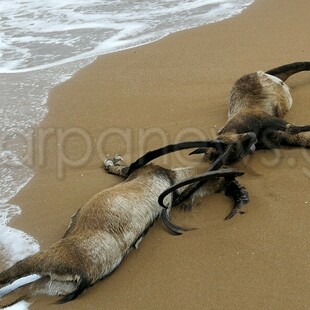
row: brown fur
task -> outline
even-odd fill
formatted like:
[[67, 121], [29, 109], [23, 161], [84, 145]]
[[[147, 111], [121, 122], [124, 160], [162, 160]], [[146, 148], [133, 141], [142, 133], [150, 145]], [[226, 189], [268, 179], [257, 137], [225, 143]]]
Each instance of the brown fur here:
[[[265, 73], [261, 71], [245, 75], [236, 81], [231, 90], [229, 98], [228, 120], [224, 127], [218, 132], [217, 140], [234, 146], [234, 151], [225, 163], [229, 164], [234, 163], [240, 160], [247, 154], [245, 145], [248, 145], [246, 133], [254, 133], [257, 140], [256, 145], [256, 149], [269, 148], [276, 148], [283, 145], [310, 147], [310, 138], [305, 136], [300, 135], [301, 132], [310, 131], [310, 126], [296, 126], [289, 123], [283, 119], [284, 115], [288, 112], [292, 104], [292, 99], [288, 87], [284, 82], [289, 76], [297, 72], [310, 70], [310, 62], [300, 62], [286, 65], [270, 70]], [[205, 149], [205, 158], [213, 160], [219, 156], [218, 151], [214, 149]], [[201, 149], [195, 153], [204, 152]]]
[[[36, 295], [44, 294], [51, 295], [66, 295], [60, 302], [66, 302], [74, 299], [88, 287], [113, 272], [132, 248], [136, 246], [146, 233], [153, 223], [160, 215], [163, 209], [158, 205], [158, 195], [173, 184], [196, 175], [205, 170], [204, 164], [200, 169], [196, 168], [166, 169], [155, 165], [148, 165], [134, 171], [125, 181], [111, 188], [103, 190], [94, 196], [81, 208], [73, 215], [68, 228], [63, 238], [47, 249], [18, 262], [14, 265], [0, 274], [0, 288], [5, 286], [22, 277], [32, 274], [43, 276], [33, 283], [27, 284], [4, 296], [0, 300], [0, 308], [11, 305], [23, 299], [27, 300]], [[226, 182], [225, 177], [219, 177], [209, 180], [207, 185], [195, 192], [187, 203], [192, 204], [198, 199], [205, 195], [220, 191], [227, 185], [227, 195], [234, 197], [234, 189], [238, 183], [233, 178], [237, 175], [234, 170], [227, 171], [230, 180]], [[127, 177], [128, 166], [120, 165], [121, 158], [117, 155], [114, 159], [110, 159], [105, 162], [105, 169], [112, 173]], [[171, 205], [172, 199], [171, 194], [165, 201]]]
[[[282, 145], [308, 147], [310, 147], [310, 137], [301, 135], [302, 132], [310, 131], [310, 125], [302, 126], [296, 126], [289, 123], [283, 119], [284, 115], [288, 112], [292, 105], [292, 100], [288, 86], [283, 82], [291, 75], [301, 71], [310, 71], [310, 62], [298, 62], [275, 68], [266, 72], [259, 71], [245, 75], [236, 81], [231, 90], [229, 98], [228, 120], [224, 127], [219, 131], [215, 141], [227, 146], [224, 148], [216, 148], [212, 147], [200, 148], [190, 154], [205, 153], [204, 158], [213, 162], [213, 170], [219, 169], [224, 164], [232, 164], [238, 162], [247, 155], [257, 149], [270, 148], [276, 148]], [[198, 189], [205, 182], [193, 182], [193, 184], [188, 186], [177, 199], [176, 203], [180, 203]], [[169, 188], [166, 192], [170, 192]]]

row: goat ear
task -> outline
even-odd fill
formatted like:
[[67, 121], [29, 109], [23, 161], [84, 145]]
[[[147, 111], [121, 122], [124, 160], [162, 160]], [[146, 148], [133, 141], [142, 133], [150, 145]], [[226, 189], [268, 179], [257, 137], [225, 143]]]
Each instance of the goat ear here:
[[257, 142], [257, 137], [255, 133], [253, 132], [248, 132], [244, 134], [243, 135], [243, 143], [249, 144], [249, 148], [250, 147]]
[[257, 139], [257, 135], [253, 132], [247, 132], [246, 134], [248, 138], [252, 139], [253, 141]]
[[167, 145], [163, 147], [149, 152], [144, 155], [138, 159], [129, 166], [128, 175], [129, 175], [134, 171], [139, 168], [143, 167], [144, 165], [157, 158], [164, 155], [181, 150], [185, 149], [206, 147], [225, 149], [227, 146], [226, 144], [220, 141], [216, 140], [207, 140], [205, 141], [196, 141], [182, 142], [177, 144], [173, 144]]

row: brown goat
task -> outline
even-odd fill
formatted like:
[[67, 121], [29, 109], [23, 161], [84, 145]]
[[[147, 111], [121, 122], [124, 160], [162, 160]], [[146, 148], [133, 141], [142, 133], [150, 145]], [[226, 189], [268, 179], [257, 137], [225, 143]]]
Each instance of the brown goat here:
[[[268, 149], [277, 148], [282, 145], [303, 147], [310, 148], [310, 137], [301, 135], [302, 132], [310, 131], [310, 125], [298, 126], [289, 123], [283, 119], [284, 115], [288, 112], [292, 105], [293, 101], [288, 86], [283, 82], [293, 74], [303, 71], [310, 71], [310, 62], [297, 62], [275, 68], [266, 72], [259, 71], [249, 74], [243, 76], [235, 82], [230, 93], [229, 98], [228, 120], [224, 127], [219, 131], [215, 141], [219, 144], [220, 147], [215, 147], [199, 148], [190, 154], [195, 154], [204, 153], [204, 159], [209, 160], [214, 163], [209, 170], [214, 170], [218, 169], [225, 164], [232, 164], [241, 160], [247, 155], [258, 149]], [[205, 182], [193, 180], [193, 185], [188, 185], [190, 181], [186, 182], [187, 187], [182, 193], [174, 202], [176, 204], [180, 203], [192, 195]], [[176, 184], [161, 194], [159, 202], [164, 207], [163, 199], [169, 194], [183, 185]], [[140, 159], [140, 163], [148, 161], [148, 153]], [[232, 215], [236, 214], [238, 209], [235, 209]], [[178, 145], [174, 147], [180, 149]], [[165, 146], [163, 150], [168, 149]]]
[[[289, 123], [283, 119], [284, 115], [290, 110], [293, 100], [290, 93], [289, 88], [284, 82], [293, 74], [303, 71], [310, 71], [310, 62], [297, 62], [275, 68], [266, 72], [258, 71], [254, 73], [244, 75], [236, 81], [231, 90], [229, 97], [228, 120], [224, 126], [218, 133], [217, 140], [232, 146], [234, 150], [225, 163], [230, 164], [240, 161], [247, 153], [247, 149], [241, 142], [245, 133], [254, 133], [256, 137], [257, 141], [252, 150], [277, 148], [282, 145], [293, 146], [310, 147], [310, 138], [299, 134], [303, 132], [310, 131], [310, 126], [297, 126]], [[219, 152], [214, 149], [198, 149], [191, 154], [205, 152], [205, 158], [213, 161], [219, 156]]]
[[[136, 248], [156, 219], [161, 215], [163, 210], [158, 203], [158, 195], [173, 184], [202, 173], [206, 168], [206, 164], [193, 168], [166, 169], [156, 165], [148, 165], [130, 172], [129, 167], [121, 164], [121, 156], [116, 156], [112, 159], [106, 160], [104, 164], [106, 171], [126, 177], [125, 181], [111, 188], [103, 190], [94, 196], [72, 216], [69, 226], [62, 239], [47, 249], [18, 262], [8, 269], [0, 273], [0, 288], [4, 287], [16, 280], [27, 275], [36, 274], [42, 276], [38, 280], [20, 287], [2, 296], [0, 300], [0, 308], [9, 306], [21, 300], [28, 300], [37, 295], [65, 295], [60, 302], [67, 302], [74, 299], [87, 288], [99, 280], [104, 278], [113, 272], [132, 248]], [[234, 178], [243, 174], [232, 169], [223, 169], [206, 173], [202, 179], [209, 181], [192, 195], [188, 203], [193, 204], [199, 197], [221, 191], [232, 198], [236, 205], [241, 202], [239, 197], [243, 197], [243, 203], [247, 203], [247, 193]], [[181, 233], [174, 227], [170, 227], [169, 222], [164, 224], [175, 234]], [[166, 198], [166, 203], [172, 204], [173, 194]], [[197, 144], [193, 147], [198, 147], [202, 144]]]

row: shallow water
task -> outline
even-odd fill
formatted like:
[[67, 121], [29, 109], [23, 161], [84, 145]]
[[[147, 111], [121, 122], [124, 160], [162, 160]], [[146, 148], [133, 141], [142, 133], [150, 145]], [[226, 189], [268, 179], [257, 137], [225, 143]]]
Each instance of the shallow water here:
[[0, 108], [0, 251], [2, 266], [7, 266], [39, 250], [39, 245], [32, 237], [23, 232], [8, 226], [11, 218], [21, 213], [21, 208], [8, 203], [33, 177], [32, 166], [23, 159], [28, 137], [32, 135], [32, 129], [44, 118], [48, 111], [46, 103], [49, 89], [71, 77], [74, 73], [94, 60], [96, 56], [144, 44], [158, 39], [177, 31], [219, 21], [240, 13], [245, 8], [255, 0], [174, 0], [168, 1], [112, 0], [29, 0], [25, 1], [9, 0], [1, 0], [0, 5], [0, 90], [1, 95]]

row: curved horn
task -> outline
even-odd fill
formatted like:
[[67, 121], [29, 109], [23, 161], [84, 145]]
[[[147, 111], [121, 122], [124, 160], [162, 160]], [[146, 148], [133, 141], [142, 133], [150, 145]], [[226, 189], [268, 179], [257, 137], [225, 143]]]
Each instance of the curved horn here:
[[171, 222], [170, 209], [166, 209], [162, 211], [161, 215], [163, 223], [165, 226], [169, 231], [171, 233], [174, 235], [181, 235], [182, 233], [182, 231], [188, 231], [197, 229], [195, 228], [190, 228], [182, 227], [178, 225], [176, 225]]
[[[160, 194], [158, 201], [159, 205], [165, 209], [169, 208], [164, 204], [164, 200], [167, 195], [181, 187], [185, 186], [189, 184], [199, 182], [205, 182], [209, 179], [212, 178], [229, 176], [230, 177], [235, 177], [240, 176], [244, 174], [244, 172], [241, 172], [234, 169], [221, 169], [223, 170], [209, 171], [208, 171], [200, 175], [187, 179], [176, 184], [170, 187]], [[186, 197], [179, 202], [178, 203], [182, 202]], [[176, 205], [176, 203], [173, 204]]]
[[[174, 205], [178, 205], [189, 197], [205, 183], [205, 181], [200, 181], [196, 183], [191, 185], [186, 189], [178, 196], [174, 202]], [[214, 162], [208, 169], [207, 171], [213, 171], [218, 169], [225, 164], [228, 157], [233, 146], [229, 145], [226, 149], [224, 153], [217, 158]]]
[[157, 158], [163, 155], [181, 150], [186, 149], [188, 149], [198, 147], [204, 147], [223, 148], [227, 147], [227, 144], [217, 140], [208, 140], [206, 141], [198, 141], [184, 142], [176, 144], [171, 144], [155, 150], [148, 152], [130, 165], [127, 174], [128, 176], [134, 171], [139, 168], [143, 167], [144, 165]]
[[[189, 197], [202, 186], [205, 182], [206, 181], [202, 180], [188, 186], [175, 200], [172, 207], [179, 204], [185, 200]], [[224, 153], [217, 158], [212, 165], [208, 168], [207, 172], [213, 171], [218, 169], [225, 164], [226, 161], [229, 155], [233, 145], [229, 145], [226, 149]]]
[[189, 155], [200, 154], [207, 152], [205, 150], [205, 148], [199, 148], [189, 153]]
[[226, 163], [227, 159], [228, 158], [233, 147], [232, 145], [229, 145], [225, 150], [222, 155], [219, 156], [208, 169], [208, 171], [212, 171], [221, 168]]

